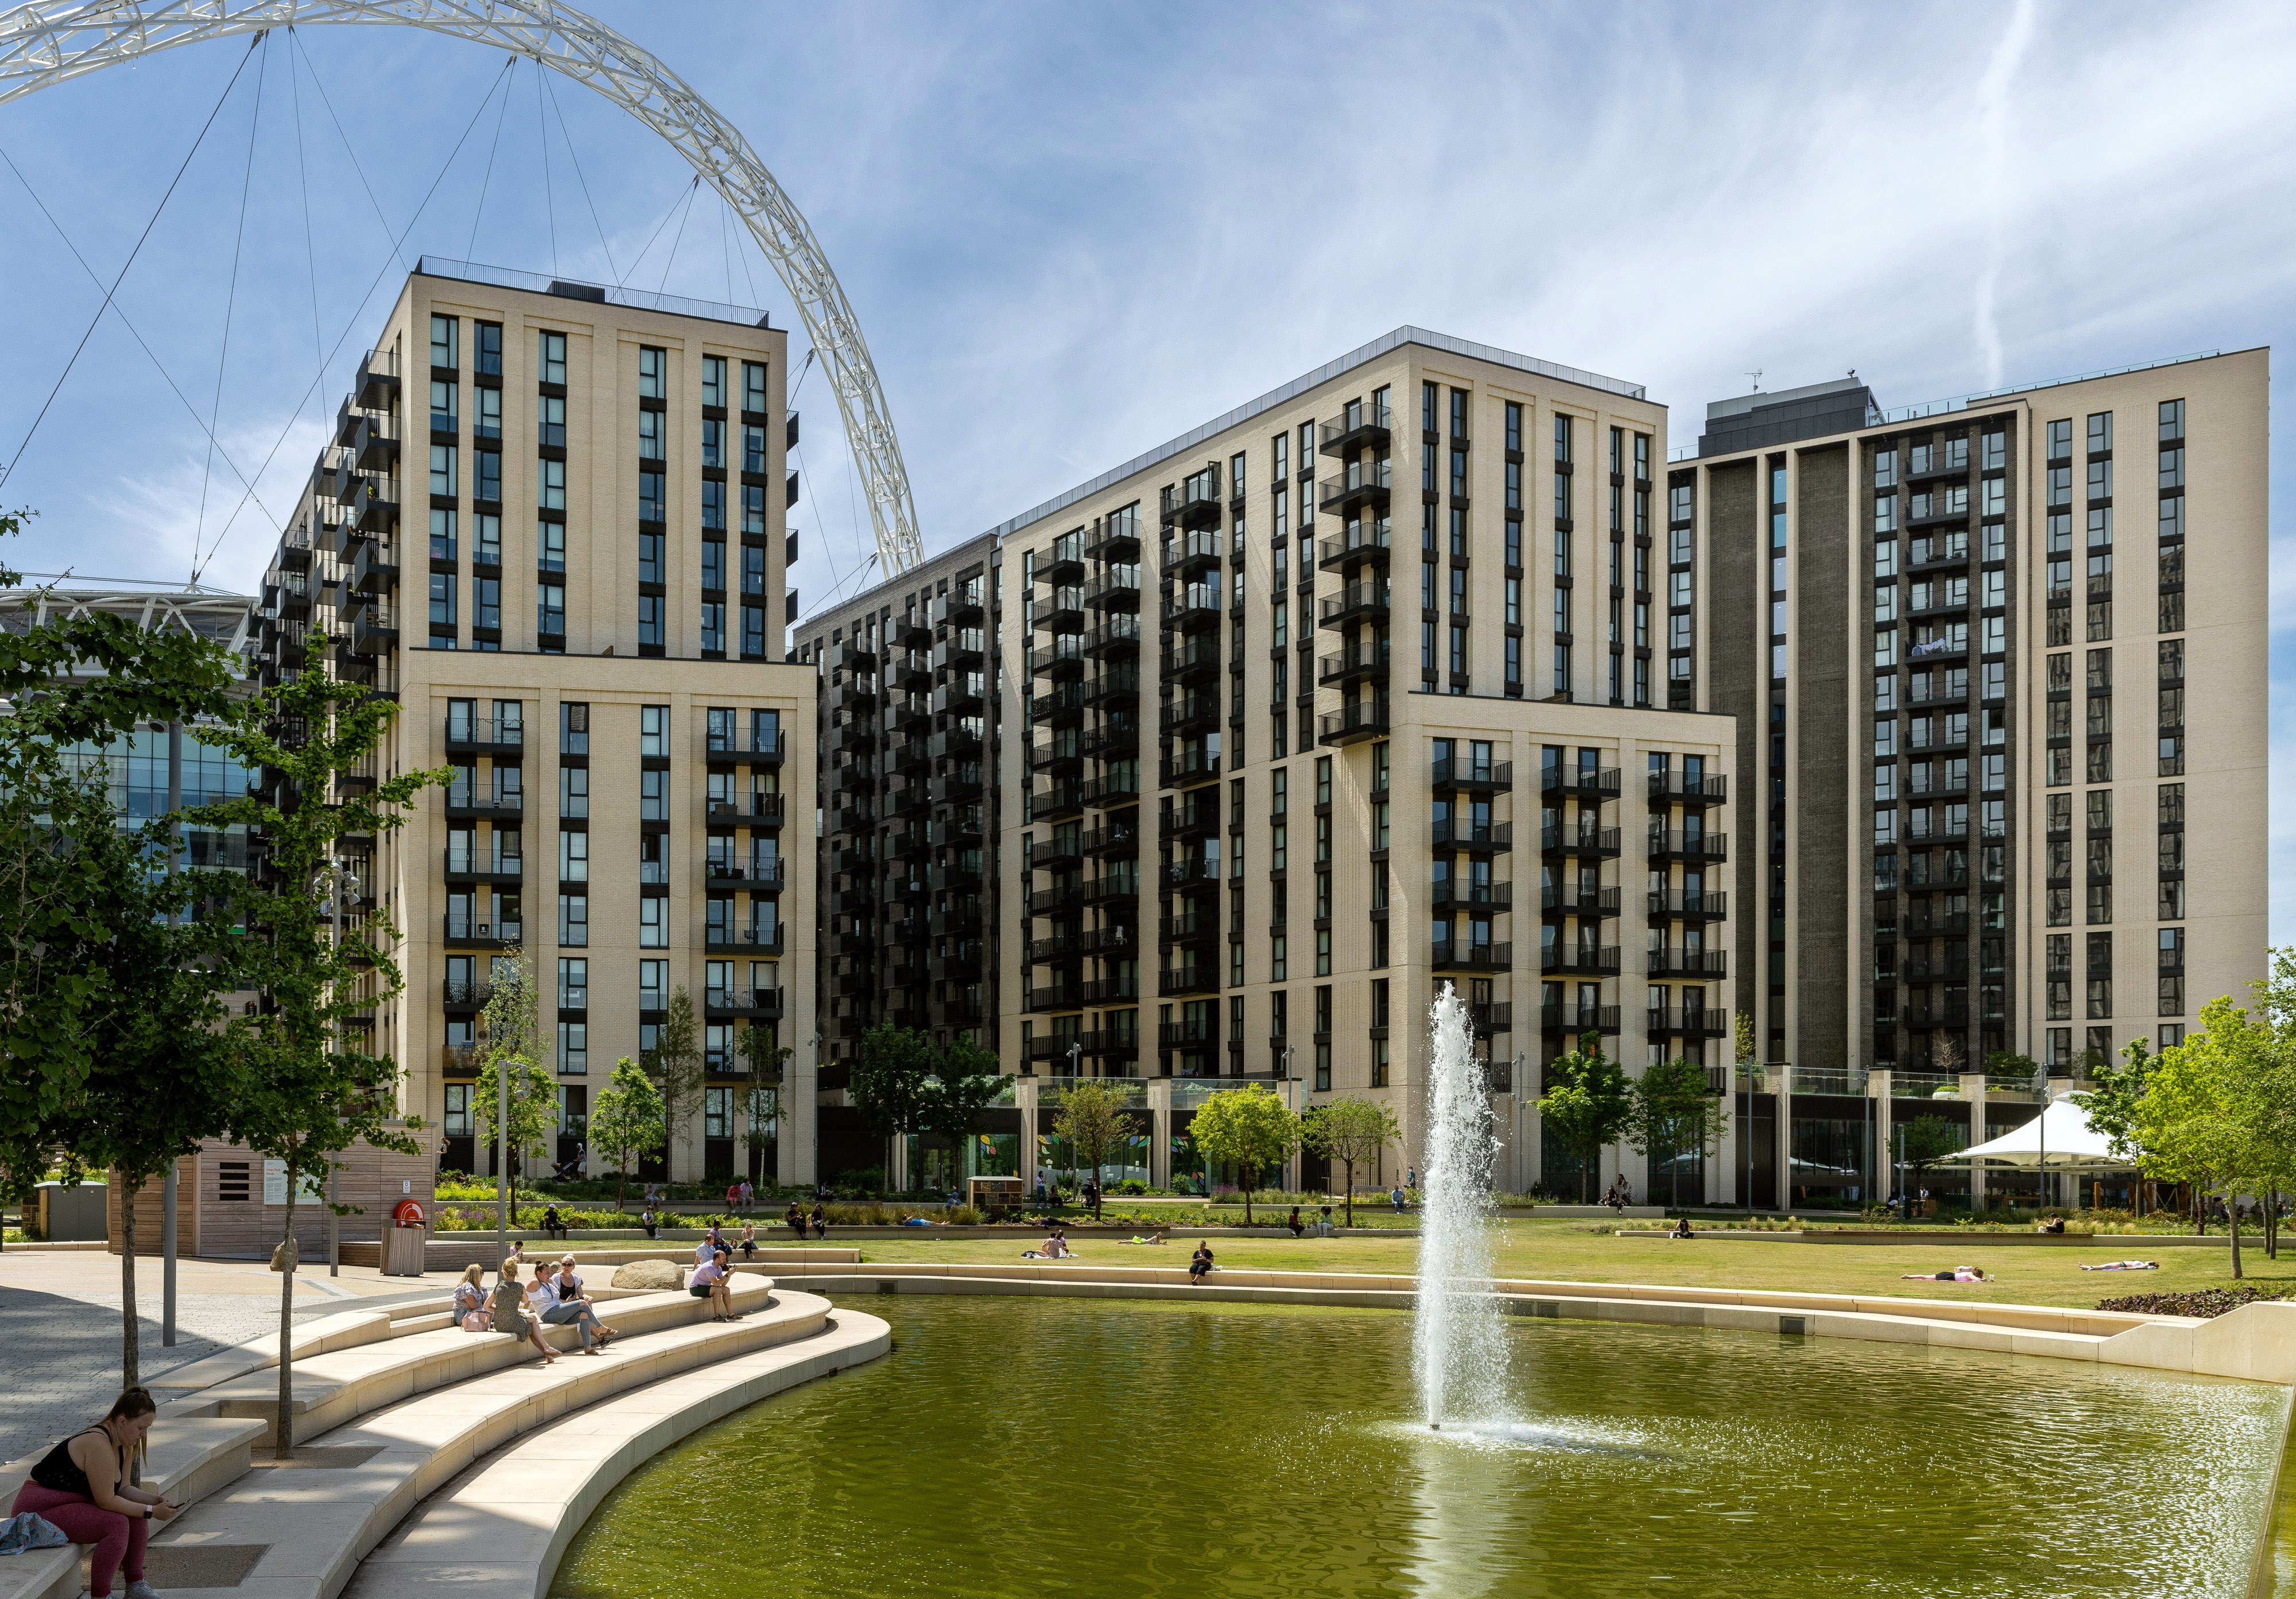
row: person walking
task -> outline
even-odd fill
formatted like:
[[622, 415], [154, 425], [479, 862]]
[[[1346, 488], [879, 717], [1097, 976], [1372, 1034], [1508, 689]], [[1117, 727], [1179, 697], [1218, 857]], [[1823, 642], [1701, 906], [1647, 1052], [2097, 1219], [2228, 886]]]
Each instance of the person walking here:
[[127, 1599], [160, 1599], [144, 1577], [144, 1557], [152, 1520], [170, 1521], [180, 1509], [163, 1496], [129, 1483], [129, 1460], [142, 1448], [157, 1413], [149, 1391], [138, 1386], [121, 1392], [102, 1422], [59, 1442], [34, 1465], [14, 1496], [9, 1516], [36, 1513], [65, 1533], [76, 1544], [92, 1545], [88, 1592], [94, 1599], [110, 1599], [115, 1572], [126, 1575]]

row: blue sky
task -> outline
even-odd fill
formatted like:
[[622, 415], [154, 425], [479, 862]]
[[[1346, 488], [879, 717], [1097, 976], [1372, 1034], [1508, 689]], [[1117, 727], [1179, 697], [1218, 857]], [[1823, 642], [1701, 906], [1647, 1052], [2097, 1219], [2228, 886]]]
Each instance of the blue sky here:
[[[766, 6], [595, 4], [739, 125], [813, 225], [862, 319], [899, 430], [929, 546], [970, 535], [1384, 330], [1410, 322], [1644, 382], [1690, 439], [1708, 398], [1859, 372], [1890, 406], [2203, 349], [2286, 343], [2296, 272], [2296, 10], [2260, 5], [1789, 6]], [[530, 63], [491, 102], [502, 56], [411, 30], [309, 29], [252, 55], [118, 298], [167, 377], [116, 316], [99, 323], [0, 497], [37, 511], [19, 563], [106, 577], [183, 578], [199, 547], [209, 582], [253, 580], [350, 368], [399, 277], [391, 244], [438, 180], [403, 249], [763, 305], [793, 326], [788, 297], [707, 194], [684, 208], [689, 172], [665, 145], [570, 83], [539, 100]], [[103, 282], [119, 270], [246, 48], [230, 42], [169, 53], [0, 106], [0, 144]], [[102, 298], [11, 171], [0, 167], [0, 283], [8, 309], [0, 462], [11, 461]], [[806, 380], [805, 558], [793, 575], [809, 610], [865, 558], [866, 521], [818, 373]], [[2275, 485], [2274, 761], [2284, 779], [2296, 742], [2285, 494]], [[2296, 877], [2276, 871], [2275, 932], [2296, 939]], [[2296, 860], [2295, 820], [2276, 823], [2275, 861]], [[237, 252], [228, 363], [217, 370]], [[2290, 460], [2285, 410], [2275, 412], [2275, 455]]]

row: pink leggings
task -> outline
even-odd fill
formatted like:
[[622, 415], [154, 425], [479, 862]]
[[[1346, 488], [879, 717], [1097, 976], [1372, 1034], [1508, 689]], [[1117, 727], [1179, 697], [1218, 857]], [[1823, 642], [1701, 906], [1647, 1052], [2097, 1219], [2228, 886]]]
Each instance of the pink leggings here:
[[89, 1590], [92, 1599], [108, 1599], [114, 1573], [124, 1563], [130, 1583], [143, 1579], [144, 1553], [152, 1522], [141, 1515], [132, 1518], [100, 1509], [86, 1496], [62, 1493], [27, 1480], [15, 1495], [11, 1514], [35, 1512], [63, 1531], [76, 1544], [94, 1545]]

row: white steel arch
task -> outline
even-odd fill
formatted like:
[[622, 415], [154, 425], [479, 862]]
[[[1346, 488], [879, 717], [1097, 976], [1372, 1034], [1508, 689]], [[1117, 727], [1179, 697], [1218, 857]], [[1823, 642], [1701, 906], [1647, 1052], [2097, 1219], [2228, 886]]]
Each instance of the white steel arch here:
[[673, 145], [741, 217], [790, 292], [832, 385], [870, 505], [881, 567], [887, 574], [911, 570], [923, 560], [909, 484], [882, 388], [857, 317], [806, 220], [740, 133], [659, 60], [611, 29], [555, 0], [41, 0], [0, 14], [0, 103], [159, 50], [288, 25], [378, 24], [415, 27], [513, 52], [581, 83], [627, 111]]

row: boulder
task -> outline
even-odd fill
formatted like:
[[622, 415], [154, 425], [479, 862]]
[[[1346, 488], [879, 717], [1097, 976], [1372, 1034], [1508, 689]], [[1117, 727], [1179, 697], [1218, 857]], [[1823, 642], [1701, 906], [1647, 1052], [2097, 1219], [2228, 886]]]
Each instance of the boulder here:
[[672, 1290], [684, 1286], [684, 1275], [677, 1265], [666, 1259], [648, 1259], [626, 1263], [615, 1271], [611, 1285], [616, 1289]]

